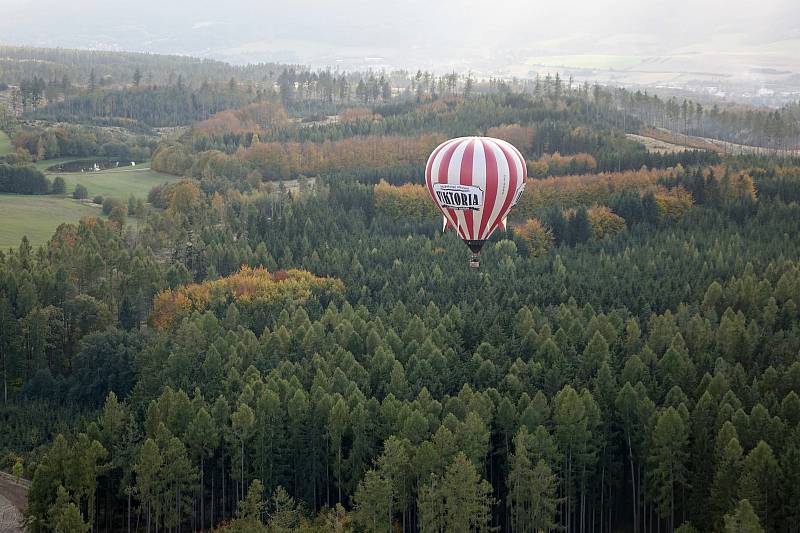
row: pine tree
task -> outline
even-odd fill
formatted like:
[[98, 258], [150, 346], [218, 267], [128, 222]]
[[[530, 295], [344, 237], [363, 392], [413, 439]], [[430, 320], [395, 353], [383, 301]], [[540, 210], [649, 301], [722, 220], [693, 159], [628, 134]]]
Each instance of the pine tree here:
[[369, 470], [359, 484], [354, 496], [355, 510], [354, 517], [355, 523], [369, 533], [386, 532], [392, 532], [392, 519], [395, 496], [391, 481], [375, 470]]
[[734, 512], [730, 514], [725, 515], [724, 520], [724, 529], [725, 533], [765, 533], [761, 525], [758, 518], [747, 498], [739, 501]]
[[[571, 386], [566, 385], [556, 396], [553, 402], [553, 411], [554, 433], [564, 460], [564, 493], [566, 497], [566, 527], [569, 531], [573, 526], [573, 508], [575, 504], [576, 488], [580, 490], [581, 502], [585, 495], [586, 469], [581, 467], [593, 462], [593, 451], [591, 445], [592, 433], [587, 405]], [[576, 479], [573, 473], [580, 473], [580, 478]], [[582, 512], [579, 518], [585, 518]], [[583, 511], [583, 505], [579, 507]]]
[[653, 448], [651, 452], [650, 459], [652, 466], [650, 473], [657, 490], [656, 496], [660, 515], [668, 520], [668, 527], [671, 531], [675, 526], [675, 494], [679, 488], [688, 488], [688, 473], [687, 469], [688, 457], [688, 431], [681, 415], [675, 408], [669, 407], [659, 415], [653, 435]]
[[0, 296], [0, 359], [2, 362], [3, 382], [3, 401], [4, 405], [8, 403], [9, 373], [13, 372], [12, 355], [12, 343], [15, 337], [17, 325], [10, 302], [5, 296]]
[[198, 476], [196, 469], [190, 460], [185, 446], [178, 438], [173, 436], [164, 444], [161, 452], [164, 459], [164, 465], [160, 473], [164, 500], [164, 525], [168, 527], [177, 527], [191, 512], [192, 493]]
[[528, 445], [529, 436], [524, 425], [514, 438], [514, 453], [509, 457], [510, 469], [507, 482], [509, 489], [508, 500], [507, 504], [511, 511], [511, 524], [514, 531], [533, 531], [550, 530], [556, 528], [555, 517], [559, 500], [556, 494], [557, 480], [549, 466], [544, 460], [540, 459], [534, 464], [531, 460]]
[[57, 517], [54, 526], [54, 530], [58, 532], [69, 533], [86, 533], [91, 529], [91, 525], [85, 522], [79, 509], [75, 503], [69, 502]]
[[598, 370], [603, 364], [608, 362], [609, 350], [608, 342], [599, 331], [596, 330], [583, 352], [581, 360], [581, 375], [584, 381], [589, 381], [594, 377]]
[[739, 495], [741, 499], [749, 501], [764, 527], [769, 530], [774, 530], [774, 520], [776, 516], [775, 503], [778, 493], [777, 483], [780, 478], [780, 471], [771, 447], [762, 440], [756, 446], [744, 459], [742, 463], [742, 473], [740, 481]]
[[246, 459], [245, 443], [251, 438], [254, 431], [255, 415], [252, 409], [245, 403], [241, 403], [238, 409], [231, 415], [231, 427], [239, 442], [240, 478], [241, 488], [244, 492], [245, 482], [245, 471], [244, 466]]
[[432, 532], [466, 531], [485, 532], [490, 530], [491, 509], [495, 502], [491, 495], [491, 485], [485, 480], [481, 479], [475, 467], [464, 454], [459, 452], [447, 469], [444, 476], [433, 475], [420, 492], [418, 499], [420, 529], [423, 533]]
[[348, 426], [348, 421], [349, 415], [347, 407], [343, 399], [339, 398], [331, 410], [329, 424], [330, 445], [335, 456], [336, 466], [336, 475], [338, 490], [338, 502], [342, 503], [342, 490], [344, 481], [343, 477], [342, 464], [343, 460], [342, 453], [342, 441]]
[[410, 460], [408, 451], [411, 445], [406, 441], [391, 435], [384, 443], [384, 449], [377, 462], [378, 468], [382, 476], [391, 482], [392, 490], [397, 506], [402, 516], [403, 525], [405, 524], [406, 516], [412, 501], [412, 481], [408, 466]]
[[200, 523], [201, 529], [205, 527], [205, 461], [211, 457], [219, 442], [219, 435], [217, 429], [211, 416], [202, 405], [187, 429], [186, 436], [186, 441], [191, 451], [192, 456], [200, 465]]
[[796, 429], [787, 435], [787, 445], [780, 457], [779, 465], [781, 473], [780, 488], [781, 497], [780, 520], [780, 529], [787, 530], [800, 524], [800, 510], [794, 502], [800, 501], [800, 429]]
[[718, 448], [715, 473], [711, 491], [711, 508], [715, 516], [715, 521], [721, 524], [723, 515], [727, 514], [735, 505], [741, 471], [742, 449], [737, 438], [733, 437], [725, 444], [720, 443], [718, 437]]
[[591, 226], [586, 208], [582, 206], [576, 210], [574, 215], [569, 220], [567, 224], [567, 241], [569, 245], [574, 245], [586, 242], [591, 238]]
[[153, 439], [147, 438], [141, 448], [139, 460], [134, 468], [136, 473], [137, 485], [137, 491], [141, 502], [147, 506], [147, 529], [150, 530], [151, 519], [155, 519], [158, 523], [161, 511], [161, 504], [160, 500], [161, 494], [160, 477], [160, 473], [163, 463], [163, 459], [156, 443]]
[[289, 495], [282, 486], [278, 486], [269, 501], [268, 506], [269, 519], [268, 523], [270, 531], [285, 533], [296, 531], [300, 518], [300, 511], [297, 503], [293, 497]]
[[262, 515], [265, 506], [263, 502], [263, 486], [259, 480], [255, 479], [249, 485], [246, 498], [238, 502], [237, 517], [230, 525], [230, 529], [235, 532], [248, 533], [253, 533], [266, 532], [267, 529], [262, 522]]

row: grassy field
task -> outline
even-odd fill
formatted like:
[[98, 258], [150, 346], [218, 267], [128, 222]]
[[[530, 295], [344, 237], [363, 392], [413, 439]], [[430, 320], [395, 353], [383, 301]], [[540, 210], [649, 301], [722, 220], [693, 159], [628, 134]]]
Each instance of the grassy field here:
[[52, 236], [58, 226], [64, 222], [76, 222], [85, 216], [100, 216], [100, 208], [66, 198], [60, 197], [40, 195], [26, 195], [0, 194], [0, 249], [5, 250], [10, 247], [17, 247], [22, 237], [26, 235], [34, 247], [46, 243]]
[[88, 158], [66, 157], [36, 161], [35, 166], [46, 173], [51, 180], [57, 176], [61, 176], [65, 180], [67, 193], [71, 195], [75, 185], [79, 183], [87, 187], [90, 199], [96, 195], [109, 196], [125, 201], [132, 194], [138, 198], [146, 199], [147, 194], [152, 187], [163, 183], [175, 181], [179, 179], [175, 176], [158, 172], [150, 169], [149, 163], [145, 162], [134, 167], [129, 166], [93, 172], [51, 172], [46, 169], [59, 164]]
[[[60, 176], [65, 180], [67, 196], [0, 194], [0, 250], [18, 246], [23, 235], [27, 235], [33, 246], [38, 246], [47, 242], [53, 234], [58, 225], [65, 222], [76, 222], [85, 216], [100, 216], [100, 210], [97, 206], [81, 203], [73, 200], [70, 195], [78, 182], [88, 188], [90, 198], [100, 195], [126, 201], [130, 195], [146, 200], [147, 193], [154, 186], [166, 182], [177, 181], [177, 177], [153, 171], [145, 164], [129, 167], [93, 172], [62, 173], [46, 172], [50, 179]], [[35, 164], [42, 170], [59, 163], [75, 160], [75, 157], [40, 161]], [[134, 219], [129, 219], [127, 224], [135, 224]]]
[[146, 200], [147, 194], [152, 187], [167, 182], [177, 181], [177, 177], [151, 170], [148, 166], [142, 166], [111, 169], [96, 172], [74, 173], [47, 173], [51, 180], [57, 176], [64, 178], [67, 192], [71, 194], [78, 182], [88, 189], [90, 199], [96, 195], [109, 196], [125, 201], [131, 195]]
[[12, 152], [12, 145], [10, 139], [6, 133], [0, 130], [0, 156], [2, 156]]

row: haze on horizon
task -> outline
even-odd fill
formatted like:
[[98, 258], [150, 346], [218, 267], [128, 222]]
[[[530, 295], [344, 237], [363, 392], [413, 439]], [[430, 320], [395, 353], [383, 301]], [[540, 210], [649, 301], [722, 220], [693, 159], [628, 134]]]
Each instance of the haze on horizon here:
[[204, 1], [188, 2], [97, 0], [0, 0], [0, 43], [183, 54], [218, 59], [238, 64], [271, 61], [349, 68], [425, 68], [439, 72], [471, 70], [480, 74], [527, 77], [550, 68], [618, 84], [689, 84], [696, 79], [706, 84], [743, 83], [754, 90], [783, 91], [789, 96], [800, 89], [800, 3], [793, 0], [763, 0], [756, 7], [746, 0], [598, 0], [565, 0], [558, 2], [450, 0], [386, 2], [358, 0], [331, 2], [300, 0], [283, 2], [246, 0], [234, 3]]

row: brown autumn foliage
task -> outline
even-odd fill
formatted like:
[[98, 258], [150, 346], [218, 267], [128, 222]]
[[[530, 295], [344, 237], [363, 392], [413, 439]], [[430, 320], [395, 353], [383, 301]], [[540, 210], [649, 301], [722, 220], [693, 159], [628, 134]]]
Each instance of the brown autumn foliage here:
[[368, 108], [358, 107], [346, 108], [339, 116], [339, 120], [342, 122], [352, 122], [364, 120], [374, 120], [379, 118], [380, 116]]
[[189, 152], [186, 147], [178, 143], [160, 146], [154, 153], [151, 162], [151, 168], [156, 171], [163, 172], [175, 175], [185, 175], [191, 168], [193, 164], [193, 156]]
[[254, 144], [247, 148], [241, 148], [235, 153], [237, 157], [255, 166], [267, 180], [286, 179], [298, 175], [317, 175], [321, 173], [332, 173], [354, 169], [375, 170], [412, 164], [416, 165], [423, 164], [436, 146], [446, 139], [440, 134], [426, 134], [418, 137], [384, 136], [354, 137], [331, 142], [318, 143], [276, 142], [265, 142]]
[[532, 218], [518, 226], [514, 226], [513, 230], [523, 241], [529, 254], [535, 257], [545, 254], [553, 245], [554, 239], [551, 231], [536, 218]]
[[306, 271], [294, 269], [272, 273], [263, 268], [250, 268], [245, 266], [238, 272], [228, 277], [182, 286], [172, 290], [164, 290], [155, 298], [149, 322], [152, 327], [159, 330], [168, 330], [179, 323], [185, 317], [196, 311], [201, 313], [213, 307], [226, 309], [229, 304], [234, 303], [243, 309], [253, 306], [276, 306], [282, 308], [288, 305], [296, 305], [304, 303], [316, 293], [326, 293], [343, 294], [344, 286], [340, 280], [329, 278], [320, 278]]
[[757, 201], [757, 194], [751, 173], [747, 171], [732, 171], [727, 167], [723, 165], [717, 165], [706, 170], [706, 175], [712, 169], [719, 182], [720, 196], [724, 205], [728, 205], [732, 204], [739, 200], [745, 199], [753, 201]]
[[610, 173], [563, 176], [534, 180], [527, 180], [525, 190], [516, 208], [517, 216], [530, 217], [536, 209], [557, 204], [563, 208], [571, 208], [583, 205], [588, 206], [603, 202], [615, 193], [632, 190], [640, 192], [656, 185], [660, 178], [672, 176], [672, 170], [649, 170], [644, 168], [640, 170]]
[[109, 223], [98, 217], [88, 216], [80, 219], [77, 224], [73, 223], [63, 223], [59, 225], [47, 245], [46, 251], [49, 259], [63, 266], [69, 280], [81, 290], [89, 280], [96, 280], [101, 274], [108, 275], [105, 271], [105, 264], [101, 258], [120, 253], [118, 249], [106, 247], [102, 249], [98, 247], [98, 242], [115, 242], [109, 237], [118, 231], [114, 224]]
[[675, 222], [679, 221], [684, 215], [693, 205], [693, 199], [691, 194], [681, 187], [677, 187], [670, 189], [660, 186], [650, 189], [653, 193], [659, 212], [659, 219]]
[[230, 155], [218, 150], [208, 150], [192, 154], [181, 144], [162, 145], [153, 155], [151, 167], [155, 170], [177, 175], [185, 175], [198, 178], [220, 176], [245, 178], [253, 168], [259, 172], [264, 180], [271, 181], [290, 179], [302, 175], [308, 176], [349, 171], [379, 172], [389, 168], [424, 165], [429, 155], [446, 137], [441, 133], [429, 133], [418, 136], [359, 136], [333, 141], [319, 143], [307, 142], [265, 142], [255, 141], [248, 147], [241, 146], [234, 154]]
[[193, 213], [199, 208], [203, 195], [197, 182], [192, 180], [184, 179], [166, 190], [168, 209], [174, 213], [179, 213], [187, 216]]
[[527, 164], [529, 176], [537, 178], [543, 178], [549, 176], [592, 173], [597, 167], [597, 163], [595, 159], [592, 155], [585, 153], [580, 153], [572, 155], [563, 156], [558, 152], [551, 154], [543, 154], [539, 159], [528, 161]]
[[215, 114], [206, 120], [195, 123], [192, 127], [192, 133], [196, 135], [221, 136], [227, 133], [232, 133], [236, 134], [253, 132], [258, 133], [269, 127], [282, 124], [288, 123], [288, 115], [283, 107], [279, 103], [270, 101], [260, 101], [240, 108], [222, 111]]
[[399, 186], [393, 186], [382, 180], [374, 187], [374, 204], [376, 209], [395, 219], [408, 219], [416, 221], [428, 221], [436, 219], [439, 213], [430, 197], [428, 190], [425, 186], [414, 184], [406, 184]]
[[589, 208], [587, 211], [588, 218], [591, 225], [593, 238], [600, 239], [615, 235], [626, 228], [625, 220], [620, 216], [612, 212], [607, 206], [596, 205]]
[[719, 146], [702, 138], [678, 134], [673, 132], [664, 130], [659, 128], [647, 127], [642, 127], [639, 132], [640, 135], [662, 141], [663, 142], [685, 146], [692, 149], [713, 151], [718, 153], [722, 153], [725, 151]]
[[486, 132], [487, 136], [505, 140], [517, 148], [523, 155], [530, 152], [532, 149], [535, 137], [535, 129], [532, 127], [524, 127], [517, 124], [505, 125], [489, 128]]

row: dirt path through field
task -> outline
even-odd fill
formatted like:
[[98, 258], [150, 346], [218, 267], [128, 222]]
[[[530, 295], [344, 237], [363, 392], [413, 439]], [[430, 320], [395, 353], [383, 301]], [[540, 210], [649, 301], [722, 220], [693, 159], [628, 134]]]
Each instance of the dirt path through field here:
[[0, 476], [0, 533], [22, 533], [24, 530], [22, 526], [23, 513], [27, 506], [27, 488], [12, 481], [3, 476]]
[[625, 134], [630, 139], [642, 143], [649, 152], [666, 153], [674, 153], [694, 149], [714, 151], [722, 155], [726, 154], [737, 155], [745, 154], [766, 155], [781, 157], [795, 157], [800, 156], [800, 150], [794, 149], [790, 150], [774, 149], [738, 144], [711, 138], [680, 134], [661, 128], [643, 128], [638, 134]]

